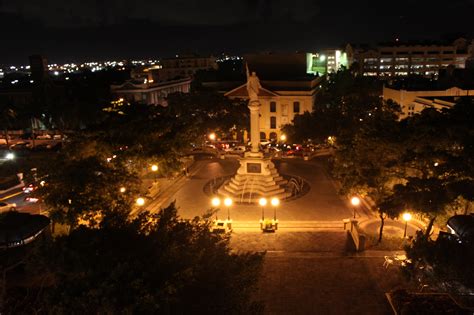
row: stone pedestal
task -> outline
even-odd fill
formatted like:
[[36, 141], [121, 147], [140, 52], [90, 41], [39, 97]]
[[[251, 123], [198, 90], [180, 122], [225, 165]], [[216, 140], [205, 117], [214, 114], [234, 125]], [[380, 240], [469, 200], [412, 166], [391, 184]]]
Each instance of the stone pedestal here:
[[230, 197], [236, 202], [245, 203], [256, 203], [261, 197], [270, 198], [276, 197], [280, 199], [284, 199], [290, 196], [290, 192], [286, 192], [284, 188], [287, 182], [283, 177], [279, 175], [274, 165], [270, 159], [264, 158], [261, 152], [254, 153], [252, 152], [247, 152], [244, 157], [240, 159], [240, 166], [235, 176], [228, 182], [218, 189], [218, 193], [223, 196]]

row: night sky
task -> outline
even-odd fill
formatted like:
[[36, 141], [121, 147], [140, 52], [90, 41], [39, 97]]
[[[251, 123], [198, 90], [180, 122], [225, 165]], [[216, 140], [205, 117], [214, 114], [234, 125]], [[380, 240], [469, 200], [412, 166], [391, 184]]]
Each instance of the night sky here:
[[398, 37], [402, 40], [450, 38], [457, 35], [474, 37], [473, 18], [474, 0], [427, 1], [423, 0], [362, 1], [336, 0], [317, 1], [311, 0], [86, 0], [79, 1], [72, 0], [0, 0], [0, 64], [27, 63], [27, 56], [34, 53], [46, 54], [51, 62], [82, 61], [115, 58], [157, 58], [178, 53], [195, 52], [203, 54], [227, 52], [236, 54], [258, 51], [312, 51], [321, 48], [341, 46], [348, 42], [367, 43], [381, 41], [391, 41]]

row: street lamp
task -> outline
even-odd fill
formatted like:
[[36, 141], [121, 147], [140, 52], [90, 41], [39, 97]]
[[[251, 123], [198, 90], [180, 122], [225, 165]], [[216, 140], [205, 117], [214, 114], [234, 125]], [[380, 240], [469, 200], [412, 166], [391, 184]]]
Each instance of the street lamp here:
[[145, 199], [141, 197], [140, 197], [136, 199], [136, 204], [139, 206], [143, 206], [145, 203]]
[[283, 134], [280, 136], [280, 140], [283, 142], [285, 142], [287, 138], [285, 134]]
[[357, 196], [351, 198], [351, 203], [353, 206], [353, 217], [355, 220], [356, 216], [356, 207], [360, 204], [360, 200]]
[[[221, 202], [219, 198], [218, 197], [214, 197], [211, 201], [211, 203], [214, 208], [218, 208], [219, 207]], [[217, 209], [216, 212], [216, 221], [218, 218], [217, 213]]]
[[120, 192], [123, 193], [126, 191], [126, 188], [122, 186], [121, 188], [120, 186]]
[[211, 141], [217, 140], [216, 139], [216, 134], [214, 133], [210, 133], [209, 136], [208, 136]]
[[228, 212], [228, 221], [230, 221], [230, 207], [232, 204], [233, 203], [231, 198], [225, 198], [224, 200], [224, 204], [227, 208]]
[[151, 167], [151, 169], [154, 174], [154, 182], [158, 181], [157, 180], [157, 174], [156, 174], [158, 170], [158, 166], [155, 164], [154, 163]]
[[402, 217], [405, 222], [404, 235], [403, 237], [405, 238], [407, 233], [407, 228], [408, 220], [409, 222], [412, 218], [412, 215], [410, 213], [406, 212], [402, 215]]
[[271, 204], [274, 208], [274, 221], [276, 221], [276, 209], [279, 204], [280, 204], [280, 200], [277, 198], [275, 197], [271, 199]]
[[267, 199], [265, 198], [260, 198], [259, 200], [259, 204], [262, 208], [262, 222], [264, 219], [264, 208], [267, 204]]

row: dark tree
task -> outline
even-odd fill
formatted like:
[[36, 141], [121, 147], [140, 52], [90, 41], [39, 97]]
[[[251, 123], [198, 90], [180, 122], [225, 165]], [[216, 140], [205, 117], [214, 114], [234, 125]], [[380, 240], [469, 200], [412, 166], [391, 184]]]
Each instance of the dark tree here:
[[263, 258], [261, 254], [244, 253], [240, 254], [232, 253], [229, 247], [229, 239], [226, 235], [210, 233], [210, 222], [197, 218], [190, 221], [178, 218], [176, 207], [172, 204], [155, 215], [144, 213], [132, 220], [98, 229], [80, 227], [68, 235], [43, 243], [36, 252], [27, 268], [33, 277], [27, 298], [21, 297], [21, 288], [11, 293], [8, 305], [12, 313], [36, 313], [40, 312], [78, 314], [102, 313], [115, 314], [131, 313], [154, 314], [202, 314], [206, 313], [249, 314], [261, 313], [262, 308], [253, 298]]

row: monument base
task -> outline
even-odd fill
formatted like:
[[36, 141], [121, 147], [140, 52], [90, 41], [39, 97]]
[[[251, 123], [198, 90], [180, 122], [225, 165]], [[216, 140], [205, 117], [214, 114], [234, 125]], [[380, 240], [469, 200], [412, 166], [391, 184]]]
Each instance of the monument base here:
[[217, 191], [220, 195], [232, 198], [235, 202], [246, 203], [256, 203], [261, 197], [270, 198], [276, 197], [280, 199], [286, 199], [292, 194], [284, 190], [287, 182], [283, 177], [279, 175], [272, 161], [268, 158], [264, 158], [262, 152], [246, 152], [245, 157], [240, 159], [240, 166], [235, 176], [228, 182], [221, 186]]

